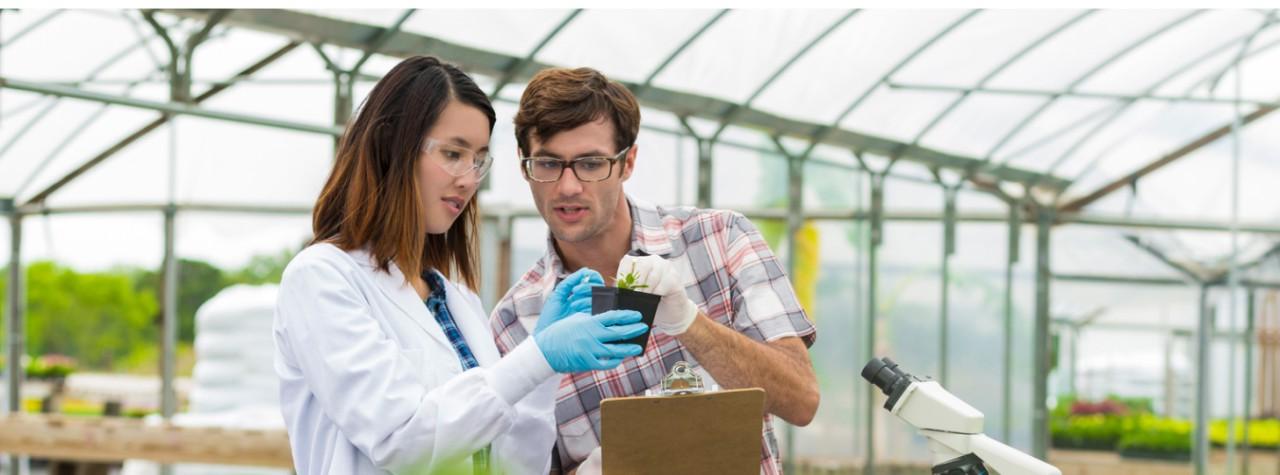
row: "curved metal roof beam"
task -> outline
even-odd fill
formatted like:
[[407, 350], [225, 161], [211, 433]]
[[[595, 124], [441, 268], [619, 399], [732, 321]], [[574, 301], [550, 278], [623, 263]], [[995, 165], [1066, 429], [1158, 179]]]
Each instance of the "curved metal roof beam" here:
[[[121, 16], [125, 18], [137, 38], [141, 40], [147, 37], [147, 33], [143, 32], [139, 24], [139, 20], [130, 15], [130, 11], [122, 11]], [[146, 41], [143, 45], [143, 50], [157, 70], [164, 70], [166, 63], [162, 61], [159, 57], [151, 48], [150, 41]], [[170, 25], [166, 28], [172, 29], [177, 27], [181, 22], [181, 20]]]
[[[1080, 148], [1108, 125], [1118, 118], [1120, 114], [1117, 112], [1094, 127], [1060, 155], [1050, 167], [1049, 173], [1053, 173], [1064, 162]], [[1262, 31], [1269, 27], [1271, 20], [1267, 20], [1258, 28], [1248, 35], [1236, 59], [1232, 64], [1240, 61], [1254, 38]], [[1104, 156], [1114, 147], [1128, 140], [1124, 138], [1110, 146], [1098, 156]], [[1143, 96], [1155, 91], [1159, 86], [1155, 86], [1143, 91]], [[1130, 99], [1123, 105], [1126, 107], [1136, 102], [1136, 99]], [[1222, 75], [1218, 75], [1214, 80], [1215, 84]], [[1092, 170], [1093, 165], [1086, 165], [1088, 169]], [[1187, 92], [1194, 90], [1195, 86]]]
[[[1236, 43], [1247, 42], [1263, 29], [1269, 26], [1264, 22], [1259, 28], [1252, 32], [1230, 40], [1208, 52], [1185, 64], [1180, 68], [1143, 91], [1143, 95], [1153, 92], [1200, 63], [1229, 49]], [[1119, 105], [1113, 112], [1097, 126], [1078, 140], [1070, 150], [1080, 147], [1098, 133], [1104, 127], [1115, 121], [1124, 112], [1134, 105], [1137, 100], [1128, 100]], [[1103, 157], [1109, 154], [1110, 150], [1124, 142], [1123, 139], [1111, 145], [1097, 155], [1083, 168], [1076, 178], [1081, 178], [1092, 172]], [[1245, 54], [1238, 60], [1244, 60], [1262, 53], [1280, 44], [1280, 39], [1276, 40]], [[1193, 91], [1213, 79], [1217, 73], [1212, 73], [1195, 82], [1185, 90], [1184, 96], [1190, 95]]]
[[497, 97], [500, 92], [514, 79], [519, 71], [528, 65], [534, 62], [537, 54], [543, 49], [565, 28], [584, 10], [580, 8], [572, 11], [561, 21], [521, 60], [510, 65], [507, 70], [498, 81], [489, 96], [491, 98]]
[[1241, 61], [1249, 49], [1256, 36], [1269, 27], [1275, 20], [1275, 16], [1276, 10], [1271, 10], [1264, 18], [1262, 25], [1254, 31], [1244, 43], [1238, 52], [1234, 61], [1223, 68], [1219, 72], [1210, 83], [1209, 90], [1210, 96], [1214, 95], [1221, 80], [1227, 73]]
[[25, 27], [12, 35], [10, 38], [2, 40], [3, 45], [7, 47], [12, 45], [24, 36], [41, 27], [46, 23], [67, 10], [54, 10], [48, 14], [30, 23]]
[[679, 46], [668, 55], [646, 78], [636, 92], [637, 96], [644, 89], [648, 89], [657, 76], [663, 72], [673, 61], [727, 14], [731, 10], [727, 9], [722, 9], [710, 18]]
[[[159, 118], [140, 128], [80, 165], [75, 169], [66, 174], [56, 182], [47, 186], [21, 206], [42, 205], [48, 197], [140, 138], [148, 134], [156, 128], [168, 122], [172, 115], [165, 114]], [[213, 96], [218, 94], [235, 85], [238, 81], [254, 74], [275, 61], [286, 55], [299, 45], [298, 41], [291, 40], [283, 46], [239, 72], [227, 80], [211, 85], [209, 89], [194, 98], [193, 103], [198, 104]], [[340, 134], [340, 131], [335, 131], [334, 135]]]
[[1006, 69], [1054, 37], [1096, 12], [1096, 10], [1087, 10], [1069, 19], [1041, 36], [1008, 58], [982, 78], [973, 88], [964, 90], [960, 95], [953, 100], [949, 106], [935, 116], [912, 140], [913, 145], [919, 144], [922, 138], [926, 135], [977, 90], [983, 87]]
[[936, 43], [978, 14], [982, 10], [971, 10], [945, 27], [914, 50], [881, 77], [843, 110], [841, 114], [827, 126], [821, 130], [815, 131], [813, 143], [809, 146], [812, 148], [833, 130], [839, 129], [842, 122], [882, 85], [886, 83], [891, 77]]
[[[1109, 110], [1117, 114], [1125, 110], [1132, 105], [1133, 101], [1121, 101], [1120, 103], [1106, 105], [1085, 116], [1086, 118], [1049, 132], [1030, 144], [1006, 156], [1004, 162], [1009, 162], [1051, 141], [1062, 134], [1069, 132]], [[1180, 76], [1204, 61], [1219, 54], [1249, 37], [1251, 33], [1247, 33], [1227, 41], [1192, 60], [1185, 63], [1177, 69], [1170, 73], [1146, 90], [1147, 94], [1138, 94], [1134, 96], [1147, 95]], [[1199, 87], [1208, 77], [1196, 82], [1191, 88]], [[1269, 44], [1266, 48], [1280, 44], [1280, 40]], [[1250, 55], [1262, 52], [1264, 48], [1261, 48]]]
[[722, 115], [720, 128], [713, 134], [713, 139], [718, 137], [728, 126], [731, 119], [743, 109], [750, 107], [757, 98], [761, 95], [795, 63], [857, 14], [861, 10], [855, 9], [847, 12], [835, 21], [794, 54], [782, 65], [778, 68], [763, 82], [759, 85], [745, 101], [731, 108]]
[[[101, 104], [97, 110], [87, 117], [75, 128], [64, 136], [53, 149], [45, 157], [25, 179], [12, 195], [15, 198], [21, 197], [44, 170], [68, 147], [78, 138], [82, 136], [83, 132], [95, 123], [109, 108], [111, 104]], [[152, 71], [142, 78], [127, 84], [122, 94], [127, 97], [137, 86], [152, 78], [158, 72]]]
[[361, 56], [354, 65], [350, 68], [350, 72], [358, 73], [366, 62], [375, 54], [379, 51], [386, 42], [402, 29], [403, 24], [416, 12], [416, 9], [408, 9], [403, 12], [391, 26], [383, 30], [374, 38], [370, 40], [369, 45]]
[[[352, 45], [366, 40], [374, 27], [357, 23], [287, 10], [239, 10], [226, 19], [226, 24], [285, 36], [301, 41], [318, 41], [341, 46]], [[383, 54], [394, 56], [407, 56], [426, 53], [441, 55], [469, 68], [475, 73], [493, 77], [500, 76], [511, 62], [519, 57], [474, 48], [419, 34], [401, 32], [383, 48]], [[883, 156], [895, 156], [931, 166], [958, 169], [972, 168], [979, 160], [975, 158], [921, 147], [911, 147], [899, 141], [843, 129], [828, 131], [824, 142], [840, 148], [866, 151]], [[634, 91], [642, 104], [680, 116], [695, 116], [714, 121], [719, 118], [719, 112], [732, 107], [735, 103], [711, 97], [655, 86], [640, 88], [638, 84], [623, 82]], [[788, 118], [748, 107], [733, 122], [738, 125], [811, 141], [815, 131], [824, 129], [824, 124]], [[987, 167], [982, 173], [995, 179], [1027, 184], [1038, 182], [1040, 186], [1054, 190], [1062, 188], [1065, 180], [1055, 177], [1044, 177], [1039, 173], [1008, 167]], [[178, 16], [202, 18], [209, 14], [202, 10], [163, 10]], [[535, 60], [533, 65], [539, 68], [550, 66]], [[517, 74], [517, 80], [528, 80], [527, 74]]]
[[[8, 151], [33, 128], [44, 119], [61, 100], [61, 97], [51, 97], [43, 100], [46, 104], [37, 115], [32, 118], [0, 148], [0, 163], [4, 159]], [[138, 49], [144, 47], [158, 36], [154, 34], [150, 35], [143, 34], [138, 41], [131, 44], [105, 60], [89, 72], [83, 81], [92, 81], [103, 72], [128, 56]]]
[[[1203, 13], [1203, 10], [1198, 10], [1182, 16], [1140, 38], [1126, 47], [1121, 49], [1076, 78], [1065, 88], [1064, 92], [1071, 92], [1099, 72], [1140, 47], [1178, 26]], [[1016, 126], [998, 141], [996, 145], [984, 155], [984, 161], [993, 161], [993, 157], [1028, 125], [1055, 103], [1060, 96], [1052, 96], [1034, 111], [1021, 119]], [[1007, 163], [1007, 160], [1003, 160], [999, 163]]]

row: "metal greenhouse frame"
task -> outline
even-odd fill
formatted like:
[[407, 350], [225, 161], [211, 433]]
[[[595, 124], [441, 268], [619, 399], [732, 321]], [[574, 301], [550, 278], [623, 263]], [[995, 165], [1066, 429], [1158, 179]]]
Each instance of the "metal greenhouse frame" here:
[[[645, 107], [679, 117], [680, 129], [646, 125], [646, 129], [696, 143], [696, 205], [712, 206], [713, 152], [718, 144], [755, 150], [785, 159], [788, 197], [786, 210], [742, 210], [749, 218], [785, 220], [788, 236], [794, 237], [807, 219], [865, 223], [871, 245], [866, 251], [866, 296], [863, 333], [847, 337], [861, 339], [864, 361], [875, 356], [879, 257], [885, 222], [938, 222], [943, 226], [941, 285], [939, 380], [947, 382], [950, 263], [955, 252], [957, 222], [1003, 223], [1008, 226], [1004, 289], [1001, 438], [1010, 436], [1013, 375], [1014, 269], [1020, 258], [1020, 236], [1026, 227], [1035, 229], [1032, 454], [1045, 457], [1049, 438], [1047, 408], [1051, 325], [1073, 325], [1051, 315], [1051, 284], [1056, 281], [1193, 287], [1201, 291], [1200, 320], [1192, 331], [1198, 348], [1208, 348], [1215, 330], [1206, 296], [1211, 288], [1244, 289], [1250, 297], [1247, 314], [1252, 322], [1255, 289], [1280, 289], [1280, 282], [1241, 277], [1246, 270], [1280, 252], [1280, 244], [1251, 264], [1232, 260], [1220, 269], [1193, 269], [1164, 255], [1160, 250], [1134, 237], [1131, 244], [1176, 269], [1186, 279], [1055, 273], [1050, 258], [1054, 227], [1066, 224], [1112, 228], [1207, 231], [1231, 234], [1250, 233], [1280, 237], [1280, 223], [1138, 218], [1087, 212], [1088, 207], [1222, 138], [1237, 140], [1243, 128], [1276, 110], [1280, 103], [1229, 97], [1209, 98], [1158, 93], [1158, 89], [1215, 56], [1236, 53], [1229, 67], [1196, 83], [1216, 82], [1247, 59], [1280, 43], [1252, 44], [1258, 35], [1275, 24], [1276, 11], [1258, 12], [1266, 17], [1260, 26], [1189, 60], [1137, 94], [1104, 94], [1080, 88], [1110, 65], [1206, 13], [1191, 10], [1106, 56], [1062, 89], [1010, 88], [992, 83], [1004, 70], [1098, 11], [1080, 11], [1020, 47], [969, 88], [901, 82], [893, 77], [935, 45], [943, 43], [984, 11], [971, 10], [942, 27], [842, 109], [836, 120], [822, 121], [789, 117], [756, 107], [755, 103], [786, 71], [864, 11], [849, 9], [808, 40], [739, 102], [661, 86], [654, 80], [734, 10], [719, 10], [693, 31], [640, 82], [626, 82]], [[337, 137], [356, 104], [355, 83], [378, 79], [361, 71], [370, 57], [433, 54], [458, 64], [471, 73], [495, 79], [490, 95], [497, 101], [511, 101], [500, 94], [507, 86], [522, 83], [548, 65], [538, 54], [584, 12], [571, 10], [523, 56], [490, 51], [403, 29], [415, 10], [403, 11], [391, 25], [373, 25], [290, 10], [158, 10], [124, 15], [143, 18], [136, 49], [159, 37], [169, 55], [153, 58], [169, 88], [169, 100], [159, 101], [98, 92], [79, 85], [25, 80], [11, 64], [0, 76], [0, 87], [47, 96], [50, 105], [64, 99], [157, 112], [155, 119], [98, 152], [42, 189], [28, 189], [49, 161], [40, 164], [13, 197], [0, 197], [0, 213], [7, 218], [11, 237], [6, 320], [8, 362], [17, 362], [24, 353], [23, 225], [27, 217], [87, 213], [154, 213], [164, 217], [162, 364], [162, 413], [167, 419], [176, 413], [175, 369], [177, 261], [175, 255], [175, 219], [182, 213], [219, 212], [309, 216], [307, 207], [177, 203], [171, 192], [167, 203], [55, 206], [48, 199], [136, 141], [159, 130], [179, 115]], [[1061, 163], [1138, 101], [1205, 102], [1236, 105], [1237, 118], [1208, 133], [1187, 139], [1184, 145], [1067, 202], [1065, 192], [1080, 179], [1058, 175]], [[304, 123], [206, 107], [205, 101], [231, 89], [300, 47], [313, 49], [331, 73], [335, 108], [331, 124]], [[971, 156], [928, 147], [921, 140], [977, 93], [1038, 98], [1044, 101], [985, 153]], [[841, 126], [878, 88], [957, 93], [911, 140], [895, 140]], [[813, 154], [819, 146], [848, 151], [860, 179], [869, 179], [869, 205], [865, 209], [805, 210], [803, 164], [823, 160]], [[281, 45], [234, 74], [199, 91], [192, 75], [192, 59], [204, 41], [225, 29], [250, 30], [278, 37]], [[934, 180], [914, 179], [940, 188], [944, 198], [941, 214], [886, 211], [885, 181], [902, 162], [927, 168]], [[1031, 123], [1063, 97], [1108, 100], [1108, 105], [1001, 159], [996, 158]], [[498, 287], [510, 282], [513, 220], [538, 216], [534, 210], [487, 209], [484, 219], [499, 231]], [[1078, 131], [1090, 127], [1042, 172], [1009, 163], [1047, 141]], [[1207, 384], [1197, 379], [1193, 457], [1197, 475], [1205, 473], [1208, 444]], [[985, 192], [1003, 201], [1008, 212], [959, 212], [955, 201], [960, 190]], [[730, 127], [756, 131], [772, 139], [773, 148], [737, 142], [722, 135]], [[863, 431], [870, 434], [877, 405], [869, 384], [861, 404]], [[7, 386], [9, 412], [20, 412], [21, 373], [12, 371]], [[325, 45], [364, 52], [347, 68], [325, 53]], [[56, 10], [5, 39], [4, 49], [29, 32], [57, 20]], [[862, 449], [865, 474], [875, 473], [875, 438], [868, 435]], [[1246, 355], [1253, 355], [1253, 325], [1245, 332], [1226, 335], [1233, 347], [1243, 341]], [[1197, 351], [1196, 375], [1204, 375], [1210, 366], [1209, 351]], [[175, 37], [178, 23], [199, 25], [184, 42]], [[796, 239], [787, 239], [787, 263], [795, 270]], [[25, 134], [25, 128], [0, 147], [0, 159]], [[30, 128], [52, 107], [47, 105], [22, 127]], [[694, 120], [715, 124], [714, 132], [698, 131]], [[858, 379], [859, 362], [853, 361], [847, 377]], [[1245, 369], [1245, 387], [1252, 387], [1252, 369]], [[120, 58], [108, 58], [98, 72]], [[794, 448], [787, 426], [788, 453]], [[1247, 415], [1252, 394], [1244, 395]]]

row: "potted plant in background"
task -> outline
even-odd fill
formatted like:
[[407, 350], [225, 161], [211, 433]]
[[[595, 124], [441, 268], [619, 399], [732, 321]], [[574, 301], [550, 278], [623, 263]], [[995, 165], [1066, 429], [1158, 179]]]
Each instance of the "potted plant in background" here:
[[642, 356], [647, 349], [650, 332], [661, 296], [639, 291], [649, 286], [644, 282], [640, 282], [633, 263], [630, 271], [616, 280], [616, 287], [598, 286], [592, 288], [592, 313], [597, 314], [612, 310], [634, 310], [641, 314], [643, 323], [651, 328], [639, 336], [618, 343], [629, 343], [639, 345], [642, 349]]

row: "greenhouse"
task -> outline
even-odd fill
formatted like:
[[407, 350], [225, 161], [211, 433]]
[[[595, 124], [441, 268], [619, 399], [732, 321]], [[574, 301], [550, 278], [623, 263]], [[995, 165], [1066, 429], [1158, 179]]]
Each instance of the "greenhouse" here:
[[[0, 16], [0, 189], [3, 331], [7, 426], [0, 434], [4, 473], [54, 473], [59, 464], [108, 461], [130, 474], [157, 470], [147, 460], [196, 472], [216, 451], [264, 468], [291, 469], [271, 368], [270, 320], [283, 266], [312, 238], [312, 210], [330, 173], [342, 133], [377, 83], [405, 58], [426, 54], [459, 66], [491, 99], [498, 118], [491, 137], [492, 169], [480, 186], [479, 298], [490, 311], [548, 248], [548, 229], [522, 172], [514, 119], [528, 80], [547, 67], [591, 67], [626, 86], [642, 107], [635, 171], [624, 187], [629, 196], [659, 205], [733, 210], [750, 219], [777, 255], [818, 337], [808, 350], [822, 398], [807, 426], [773, 421], [786, 473], [925, 473], [934, 460], [927, 438], [883, 407], [887, 397], [859, 374], [867, 360], [888, 356], [914, 375], [931, 378], [985, 416], [985, 434], [1070, 473], [1263, 473], [1280, 463], [1280, 196], [1280, 78], [1280, 13], [1276, 10], [865, 9], [575, 10], [2, 10]], [[241, 431], [192, 432], [192, 449], [139, 450], [149, 435], [96, 451], [17, 413], [64, 413], [67, 421], [144, 420], [133, 428], [178, 422], [194, 431], [225, 425]]]

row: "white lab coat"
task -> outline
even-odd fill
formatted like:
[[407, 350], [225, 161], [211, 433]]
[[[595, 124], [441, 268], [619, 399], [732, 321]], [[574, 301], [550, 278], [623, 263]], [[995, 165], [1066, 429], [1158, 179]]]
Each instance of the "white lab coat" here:
[[513, 473], [547, 473], [555, 437], [554, 396], [559, 381], [531, 337], [504, 358], [499, 357], [479, 297], [464, 287], [447, 282], [447, 307], [481, 367], [463, 372], [458, 355], [422, 300], [392, 263], [389, 274], [377, 270], [368, 251], [344, 251], [327, 243], [307, 247], [292, 260], [283, 274], [274, 321], [275, 370], [280, 379], [281, 410], [288, 430], [295, 467], [299, 474], [379, 474], [461, 465], [470, 474], [470, 454], [492, 443], [492, 468]]

